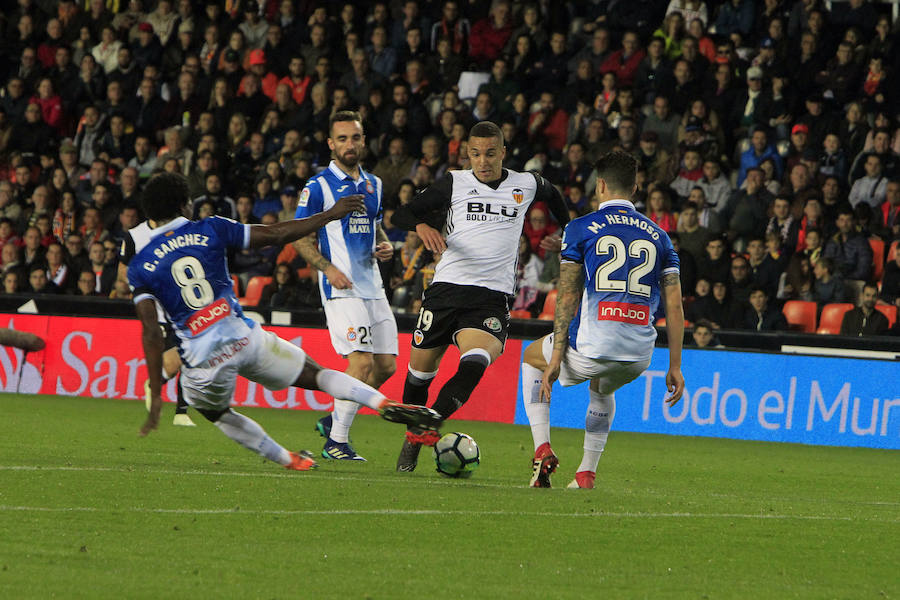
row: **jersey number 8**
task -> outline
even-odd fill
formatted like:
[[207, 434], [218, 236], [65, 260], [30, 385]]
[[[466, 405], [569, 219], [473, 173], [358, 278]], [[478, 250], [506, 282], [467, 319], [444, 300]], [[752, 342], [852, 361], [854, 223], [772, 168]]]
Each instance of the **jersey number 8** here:
[[635, 239], [629, 245], [627, 251], [627, 257], [639, 259], [643, 257], [643, 262], [631, 268], [628, 273], [627, 280], [611, 279], [611, 274], [626, 264], [626, 250], [624, 242], [616, 236], [607, 235], [598, 239], [595, 252], [599, 255], [611, 255], [609, 259], [597, 269], [595, 277], [595, 291], [600, 292], [625, 292], [650, 298], [651, 289], [649, 285], [640, 283], [640, 279], [652, 270], [656, 263], [657, 250], [653, 243], [645, 239]]
[[212, 287], [206, 278], [205, 272], [199, 260], [191, 256], [185, 256], [174, 261], [171, 267], [171, 274], [176, 283], [181, 289], [181, 295], [184, 302], [191, 309], [200, 309], [212, 303], [215, 298]]

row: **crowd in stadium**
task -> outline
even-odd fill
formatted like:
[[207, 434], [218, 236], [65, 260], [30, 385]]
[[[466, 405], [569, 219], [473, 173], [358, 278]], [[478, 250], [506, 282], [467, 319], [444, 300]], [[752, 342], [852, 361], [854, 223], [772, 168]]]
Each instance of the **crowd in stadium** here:
[[[436, 260], [413, 234], [391, 226], [392, 211], [449, 169], [467, 169], [466, 132], [481, 119], [501, 124], [507, 146], [505, 167], [539, 172], [562, 189], [574, 217], [595, 209], [593, 161], [616, 148], [635, 154], [641, 164], [634, 204], [678, 242], [687, 320], [724, 328], [768, 330], [788, 328], [780, 307], [790, 299], [826, 304], [858, 301], [900, 307], [900, 46], [900, 23], [892, 20], [891, 5], [854, 0], [825, 5], [818, 0], [588, 0], [578, 1], [436, 0], [325, 2], [306, 0], [80, 0], [19, 0], [0, 12], [0, 243], [4, 293], [57, 293], [128, 298], [128, 285], [116, 278], [117, 250], [125, 231], [142, 221], [138, 201], [143, 183], [157, 171], [179, 171], [189, 179], [194, 218], [220, 214], [248, 224], [293, 219], [299, 193], [309, 176], [329, 165], [328, 116], [339, 110], [360, 110], [368, 140], [364, 167], [384, 180], [384, 228], [398, 249], [382, 275], [397, 311], [414, 310]], [[291, 247], [240, 251], [229, 259], [241, 294], [272, 278], [253, 304], [283, 308], [319, 307], [315, 279]], [[553, 290], [560, 261], [541, 242], [559, 230], [546, 208], [536, 204], [529, 215], [521, 242], [516, 316], [539, 316]], [[885, 332], [885, 322], [864, 333]]]

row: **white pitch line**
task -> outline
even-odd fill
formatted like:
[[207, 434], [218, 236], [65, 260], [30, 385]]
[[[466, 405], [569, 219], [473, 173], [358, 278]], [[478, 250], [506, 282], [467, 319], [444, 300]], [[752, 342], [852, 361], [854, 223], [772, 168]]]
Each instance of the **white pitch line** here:
[[[0, 465], [0, 471], [93, 472], [115, 472], [144, 475], [148, 474], [192, 476], [246, 477], [322, 481], [354, 481], [395, 484], [402, 481], [403, 485], [446, 486], [473, 488], [489, 488], [510, 490], [521, 489], [531, 489], [525, 486], [491, 483], [468, 480], [464, 482], [458, 480], [441, 477], [423, 477], [355, 475], [325, 470], [320, 470], [302, 474], [267, 471], [242, 472], [238, 471], [214, 471], [134, 468], [124, 467], [39, 466], [31, 465]], [[865, 506], [900, 506], [900, 502], [864, 501], [851, 501], [833, 500], [838, 503]], [[770, 498], [765, 501], [797, 501], [798, 499]], [[710, 494], [711, 497], [730, 498], [735, 496], [724, 494]], [[821, 503], [822, 499], [801, 499], [802, 501]]]
[[458, 510], [408, 509], [346, 509], [324, 510], [284, 510], [262, 509], [182, 509], [129, 507], [123, 508], [15, 506], [0, 505], [0, 512], [47, 512], [56, 513], [77, 512], [100, 513], [124, 513], [202, 515], [248, 515], [303, 516], [326, 515], [330, 516], [349, 515], [431, 516], [528, 517], [605, 518], [700, 519], [790, 520], [831, 521], [865, 521], [891, 523], [898, 523], [900, 519], [856, 519], [844, 516], [720, 513], [686, 513], [682, 512], [662, 513], [640, 512], [592, 512], [560, 513], [545, 511]]

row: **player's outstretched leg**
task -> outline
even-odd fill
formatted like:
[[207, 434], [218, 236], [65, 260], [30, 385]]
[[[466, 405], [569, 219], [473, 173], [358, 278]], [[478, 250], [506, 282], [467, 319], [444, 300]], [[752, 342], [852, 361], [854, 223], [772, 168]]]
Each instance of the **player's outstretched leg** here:
[[571, 489], [590, 489], [594, 487], [595, 475], [598, 463], [606, 444], [615, 412], [615, 404], [614, 393], [604, 394], [590, 389], [590, 401], [586, 416], [586, 423], [584, 441], [584, 455], [573, 480], [567, 487]]
[[307, 471], [317, 466], [310, 453], [304, 450], [296, 453], [288, 451], [270, 437], [261, 426], [251, 419], [230, 409], [221, 411], [198, 409], [201, 414], [216, 425], [226, 436], [248, 449], [291, 470]]
[[482, 348], [474, 348], [465, 352], [461, 355], [457, 373], [447, 381], [440, 391], [433, 407], [444, 419], [448, 418], [469, 400], [472, 393], [492, 360], [490, 353]]
[[342, 372], [323, 368], [307, 357], [303, 370], [294, 385], [308, 389], [320, 390], [334, 397], [358, 403], [373, 409], [385, 420], [428, 429], [433, 429], [439, 426], [441, 421], [440, 416], [434, 411], [422, 406], [405, 405], [389, 400], [374, 388]]

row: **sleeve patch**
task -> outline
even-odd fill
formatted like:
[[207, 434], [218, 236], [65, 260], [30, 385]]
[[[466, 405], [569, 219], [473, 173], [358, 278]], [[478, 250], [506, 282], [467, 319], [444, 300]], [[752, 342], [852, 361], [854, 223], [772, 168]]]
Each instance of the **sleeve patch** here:
[[298, 207], [307, 207], [308, 205], [310, 195], [310, 191], [309, 187], [304, 187], [299, 197], [298, 202]]

